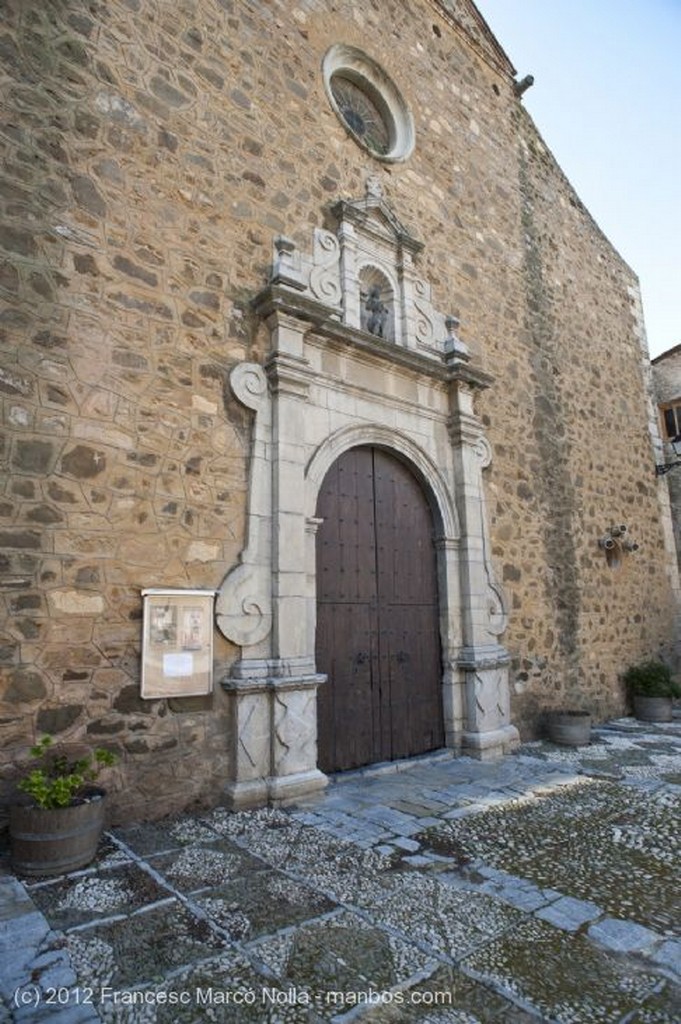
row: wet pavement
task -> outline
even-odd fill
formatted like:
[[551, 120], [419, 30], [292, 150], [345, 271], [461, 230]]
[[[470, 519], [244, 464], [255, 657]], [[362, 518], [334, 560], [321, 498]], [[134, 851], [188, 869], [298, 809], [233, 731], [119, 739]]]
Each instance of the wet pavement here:
[[0, 866], [0, 1024], [79, 1024], [83, 1022], [313, 1022], [362, 1020], [376, 1024], [498, 1024], [532, 1022], [664, 1024], [681, 1021], [681, 889], [679, 871], [681, 784], [681, 718], [671, 725], [650, 726], [624, 718], [594, 732], [593, 743], [576, 751], [539, 741], [500, 762], [487, 763], [441, 755], [343, 776], [322, 796], [294, 808], [230, 814], [223, 810], [108, 831], [91, 868], [56, 879], [21, 882]]

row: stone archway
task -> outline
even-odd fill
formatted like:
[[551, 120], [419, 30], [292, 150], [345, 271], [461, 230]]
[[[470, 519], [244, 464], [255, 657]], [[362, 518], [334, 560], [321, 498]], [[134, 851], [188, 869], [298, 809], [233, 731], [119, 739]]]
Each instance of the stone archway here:
[[[444, 743], [479, 757], [497, 756], [518, 743], [518, 733], [511, 724], [507, 671], [509, 656], [498, 640], [506, 626], [505, 602], [491, 563], [482, 475], [492, 456], [473, 408], [474, 391], [491, 385], [492, 378], [471, 365], [466, 348], [455, 335], [456, 319], [443, 316], [430, 304], [430, 286], [415, 276], [413, 259], [421, 247], [407, 232], [375, 188], [363, 200], [340, 203], [333, 209], [339, 220], [338, 234], [316, 230], [312, 255], [300, 253], [292, 241], [278, 237], [270, 285], [254, 300], [253, 308], [269, 331], [269, 355], [264, 365], [242, 364], [230, 375], [234, 396], [254, 412], [246, 543], [239, 562], [223, 581], [216, 603], [217, 624], [225, 636], [241, 647], [241, 656], [222, 683], [231, 697], [231, 769], [224, 799], [234, 808], [289, 801], [327, 784], [318, 766], [317, 691], [326, 684], [315, 655], [317, 582], [315, 562], [318, 494], [329, 468], [346, 450], [367, 445], [392, 452], [410, 465], [413, 476], [431, 498], [435, 535]], [[393, 284], [394, 338], [382, 337], [361, 321], [362, 268], [371, 265]]]

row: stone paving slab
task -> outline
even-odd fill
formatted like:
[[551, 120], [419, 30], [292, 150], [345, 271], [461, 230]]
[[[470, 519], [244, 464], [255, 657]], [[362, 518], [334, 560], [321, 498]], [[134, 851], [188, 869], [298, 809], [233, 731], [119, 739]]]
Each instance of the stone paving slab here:
[[196, 898], [196, 905], [233, 940], [245, 941], [259, 935], [267, 934], [325, 914], [336, 908], [335, 902], [313, 888], [277, 871], [265, 869], [251, 875], [201, 893]]
[[411, 980], [432, 972], [438, 964], [437, 957], [410, 941], [370, 922], [357, 914], [344, 909], [335, 914], [263, 940], [249, 949], [273, 974], [280, 986], [293, 986], [297, 992], [306, 992], [320, 1017], [325, 1020], [336, 1017], [339, 1003], [344, 1010], [353, 993], [387, 992], [407, 986]]
[[292, 993], [258, 971], [248, 957], [236, 949], [229, 949], [219, 956], [185, 968], [161, 983], [124, 990], [129, 1002], [115, 1002], [113, 993], [99, 1007], [100, 1019], [115, 1024], [203, 1024], [208, 1021], [218, 1024], [308, 1024], [311, 1020], [309, 1002], [303, 994]]
[[167, 818], [165, 821], [145, 823], [115, 830], [115, 836], [122, 853], [127, 849], [134, 855], [142, 856], [168, 852], [201, 842], [210, 843], [214, 842], [216, 837], [214, 832], [200, 821], [195, 820], [187, 816]]
[[99, 993], [104, 986], [122, 990], [144, 983], [155, 983], [172, 971], [208, 959], [229, 948], [228, 939], [178, 900], [172, 900], [106, 923], [99, 923], [86, 929], [66, 932], [66, 944], [81, 985]]
[[484, 1024], [488, 1022], [567, 1024], [676, 1024], [680, 1018], [681, 942], [679, 935], [679, 839], [681, 722], [660, 729], [625, 720], [598, 731], [592, 746], [575, 751], [533, 742], [502, 762], [483, 763], [446, 756], [360, 772], [333, 781], [327, 793], [296, 808], [231, 814], [222, 809], [114, 830], [104, 838], [92, 867], [59, 879], [20, 881], [0, 872], [0, 1024], [88, 1024], [92, 1022], [186, 1024], [206, 1020], [273, 1024], [368, 1021], [384, 1024]]
[[458, 891], [440, 880], [435, 874], [409, 872], [379, 878], [380, 892], [363, 899], [363, 908], [374, 920], [393, 932], [408, 936], [423, 947], [433, 951], [446, 962], [456, 962], [492, 937], [514, 928], [522, 921], [523, 915], [515, 909], [487, 895], [472, 891]]
[[654, 970], [646, 970], [601, 951], [583, 935], [571, 935], [535, 918], [524, 922], [513, 932], [492, 941], [466, 959], [462, 967], [479, 979], [493, 984], [547, 1020], [569, 1021], [573, 1024], [602, 1024], [619, 1022], [633, 1009], [639, 1007], [659, 990], [660, 979]]
[[168, 897], [168, 892], [159, 886], [150, 874], [133, 863], [100, 870], [97, 874], [72, 874], [54, 882], [31, 886], [31, 897], [38, 908], [45, 914], [53, 928], [65, 930], [100, 920], [128, 914], [152, 904], [162, 901]]
[[147, 856], [147, 864], [173, 885], [179, 893], [188, 896], [245, 876], [250, 877], [264, 869], [264, 864], [233, 843], [224, 840], [208, 843], [191, 843], [179, 850]]
[[[575, 898], [595, 900], [603, 909], [665, 931], [681, 918], [681, 894], [674, 880], [678, 877], [678, 836], [681, 801], [641, 795], [613, 783], [583, 782], [570, 791], [563, 791], [545, 802], [523, 799], [450, 822], [420, 835], [423, 845], [462, 864], [482, 862], [508, 872], [514, 871], [540, 888], [551, 886], [557, 876], [566, 890]], [[558, 816], [552, 828], [548, 827], [553, 816]]]

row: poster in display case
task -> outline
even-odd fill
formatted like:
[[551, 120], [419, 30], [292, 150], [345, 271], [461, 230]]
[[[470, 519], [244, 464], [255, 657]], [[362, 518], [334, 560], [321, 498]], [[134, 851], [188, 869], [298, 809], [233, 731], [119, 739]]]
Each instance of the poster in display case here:
[[142, 591], [143, 603], [143, 631], [141, 697], [145, 699], [207, 695], [213, 691], [213, 610], [215, 591], [150, 588]]

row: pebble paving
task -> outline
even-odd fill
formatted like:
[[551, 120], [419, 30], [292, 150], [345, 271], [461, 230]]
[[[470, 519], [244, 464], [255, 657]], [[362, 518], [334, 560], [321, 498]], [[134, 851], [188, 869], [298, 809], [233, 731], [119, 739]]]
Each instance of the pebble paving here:
[[326, 793], [293, 808], [231, 814], [223, 810], [111, 830], [103, 839], [94, 865], [58, 879], [21, 881], [10, 874], [7, 857], [0, 858], [0, 1024], [92, 1024], [192, 1024], [199, 1021], [276, 1024], [366, 1021], [375, 1024], [531, 1024], [677, 1024], [681, 1017], [681, 889], [679, 874], [681, 787], [681, 718], [669, 725], [653, 726], [622, 718], [596, 731], [593, 743], [577, 750], [536, 741], [498, 762], [481, 763], [445, 753], [334, 778]]

